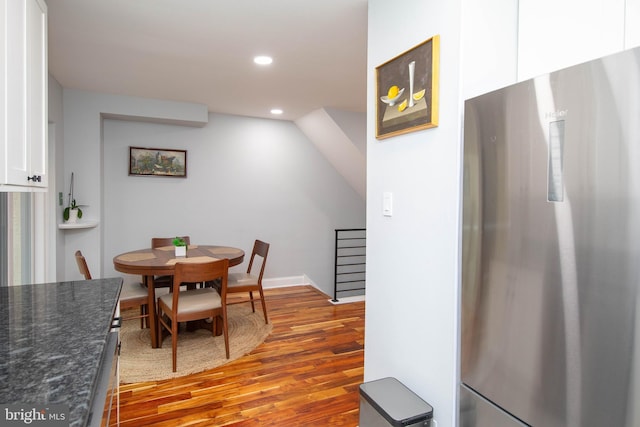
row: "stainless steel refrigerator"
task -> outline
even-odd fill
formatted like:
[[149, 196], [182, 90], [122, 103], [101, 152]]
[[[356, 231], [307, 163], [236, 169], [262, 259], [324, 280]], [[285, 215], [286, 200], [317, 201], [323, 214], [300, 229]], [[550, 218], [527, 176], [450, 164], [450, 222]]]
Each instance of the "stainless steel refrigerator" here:
[[545, 75], [465, 101], [464, 124], [464, 185], [461, 326], [460, 426], [502, 427], [527, 425], [549, 427], [607, 426], [640, 427], [640, 49], [634, 49]]

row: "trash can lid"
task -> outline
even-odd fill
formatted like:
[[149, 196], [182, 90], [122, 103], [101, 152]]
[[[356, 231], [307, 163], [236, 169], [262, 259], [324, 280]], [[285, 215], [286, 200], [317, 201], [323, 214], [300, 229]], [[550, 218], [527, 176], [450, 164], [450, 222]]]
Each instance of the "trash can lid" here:
[[431, 419], [433, 415], [433, 408], [422, 399], [396, 379], [391, 377], [384, 378], [364, 383], [360, 385], [360, 395], [380, 413], [391, 425], [400, 427]]

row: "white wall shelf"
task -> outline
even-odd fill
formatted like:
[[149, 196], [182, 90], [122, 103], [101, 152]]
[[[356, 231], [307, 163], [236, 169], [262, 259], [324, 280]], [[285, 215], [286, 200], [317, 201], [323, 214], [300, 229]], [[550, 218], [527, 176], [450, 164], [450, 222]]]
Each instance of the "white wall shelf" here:
[[96, 227], [99, 223], [98, 221], [94, 220], [87, 220], [85, 221], [81, 221], [73, 223], [64, 223], [58, 224], [58, 228], [61, 229], [79, 229], [92, 228]]

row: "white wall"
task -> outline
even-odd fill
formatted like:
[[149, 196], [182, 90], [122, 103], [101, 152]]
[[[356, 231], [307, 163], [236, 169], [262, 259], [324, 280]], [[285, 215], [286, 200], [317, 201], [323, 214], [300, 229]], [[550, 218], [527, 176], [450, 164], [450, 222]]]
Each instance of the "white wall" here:
[[358, 149], [366, 157], [366, 114], [364, 113], [344, 111], [331, 108], [326, 108], [324, 109], [327, 113], [336, 123], [342, 131], [346, 134], [349, 139]]
[[[395, 377], [435, 407], [435, 418], [441, 426], [454, 426], [457, 367], [457, 333], [460, 176], [460, 87], [461, 1], [431, 2], [420, 0], [391, 1], [369, 0], [368, 77], [367, 218], [368, 247], [367, 272], [367, 306], [365, 336], [365, 381], [387, 376]], [[440, 76], [440, 123], [438, 127], [378, 141], [375, 137], [375, 67], [437, 34], [441, 37]], [[393, 192], [393, 217], [382, 216], [382, 192]]]
[[[209, 243], [242, 247], [249, 253], [256, 238], [271, 243], [268, 266], [265, 274], [267, 278], [307, 275], [326, 293], [331, 294], [333, 289], [333, 229], [364, 226], [364, 203], [358, 195], [321, 155], [292, 122], [210, 114], [209, 124], [202, 129], [143, 123], [106, 120], [104, 124], [104, 170], [109, 171], [104, 183], [104, 259], [109, 260], [119, 253], [148, 245], [150, 236], [190, 235], [193, 243]], [[128, 146], [187, 149], [187, 179], [167, 178], [133, 177], [127, 175]], [[110, 263], [105, 262], [105, 275], [116, 274]], [[119, 205], [119, 200], [127, 200], [126, 206]]]
[[481, 2], [470, 0], [465, 0], [463, 9], [462, 40], [462, 56], [461, 81], [463, 93], [462, 99], [468, 99], [490, 91], [516, 82], [517, 77], [518, 19], [518, 2], [511, 0], [485, 0]]
[[58, 205], [58, 188], [64, 181], [64, 153], [63, 90], [59, 83], [49, 74], [48, 85], [48, 114], [49, 126], [53, 131], [49, 136], [49, 189], [48, 196], [51, 212], [55, 213], [49, 235], [47, 262], [49, 266], [48, 270], [51, 276], [46, 279], [51, 282], [59, 281], [63, 278], [65, 260], [64, 253], [64, 233], [55, 225], [62, 221], [62, 207]]
[[[75, 195], [79, 202], [91, 205], [84, 210], [87, 217], [101, 220], [97, 229], [66, 231], [66, 254], [81, 249], [88, 254], [89, 268], [104, 277], [122, 274], [113, 271], [112, 258], [119, 253], [149, 246], [151, 237], [189, 234], [194, 244], [217, 244], [241, 247], [249, 253], [256, 237], [272, 244], [265, 276], [270, 279], [306, 275], [327, 295], [333, 292], [333, 241], [335, 228], [364, 227], [365, 203], [292, 122], [211, 114], [203, 127], [190, 127], [167, 124], [107, 119], [100, 121], [99, 112], [108, 112], [110, 116], [128, 113], [136, 108], [145, 116], [145, 104], [151, 100], [103, 95], [77, 91], [65, 91], [65, 168], [68, 174], [75, 171], [76, 183]], [[187, 178], [128, 177], [129, 146], [187, 149]], [[66, 273], [67, 279], [79, 276], [74, 261], [69, 256]], [[162, 109], [155, 105], [155, 116], [162, 115]], [[167, 102], [167, 111], [176, 106]], [[165, 119], [177, 114], [164, 114]]]
[[[364, 202], [366, 198], [366, 158], [362, 151], [353, 141], [341, 126], [336, 117], [346, 124], [357, 123], [355, 114], [350, 115], [330, 114], [323, 107], [309, 113], [294, 122], [309, 140], [313, 142], [315, 146], [361, 197]], [[361, 115], [362, 130], [364, 131], [365, 116]], [[347, 130], [353, 128], [347, 126]]]
[[563, 68], [607, 55], [624, 49], [625, 25], [625, 0], [520, 0], [519, 4], [518, 69], [518, 80], [520, 81]]
[[625, 3], [625, 20], [624, 27], [625, 31], [624, 48], [629, 49], [640, 45], [640, 25], [637, 24], [640, 19], [640, 0], [627, 0]]
[[[86, 219], [102, 220], [102, 187], [103, 177], [101, 152], [102, 142], [102, 114], [120, 115], [143, 120], [155, 120], [203, 125], [208, 118], [206, 107], [202, 105], [90, 93], [77, 90], [63, 89], [64, 149], [64, 180], [56, 183], [56, 190], [63, 192], [65, 205], [67, 204], [71, 172], [75, 172], [74, 197], [79, 205], [88, 205], [83, 210]], [[63, 281], [80, 278], [73, 254], [78, 248], [86, 255], [92, 275], [102, 278], [102, 247], [103, 227], [100, 225], [94, 229], [64, 230], [64, 269], [61, 273]]]

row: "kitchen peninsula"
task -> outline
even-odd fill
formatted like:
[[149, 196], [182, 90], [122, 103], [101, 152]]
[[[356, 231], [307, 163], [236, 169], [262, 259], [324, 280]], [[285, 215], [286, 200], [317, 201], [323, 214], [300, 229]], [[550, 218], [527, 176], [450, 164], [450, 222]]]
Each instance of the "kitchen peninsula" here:
[[[104, 406], [104, 387], [98, 386], [101, 376], [112, 367], [107, 342], [115, 341], [110, 331], [122, 284], [122, 278], [112, 278], [5, 287], [0, 287], [0, 405], [21, 404], [26, 410], [52, 405], [61, 405], [67, 408], [68, 426], [88, 426], [92, 418], [101, 417]], [[92, 414], [93, 402], [100, 412]]]

